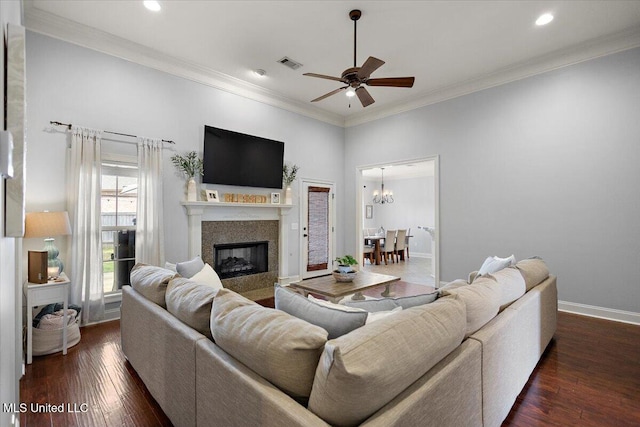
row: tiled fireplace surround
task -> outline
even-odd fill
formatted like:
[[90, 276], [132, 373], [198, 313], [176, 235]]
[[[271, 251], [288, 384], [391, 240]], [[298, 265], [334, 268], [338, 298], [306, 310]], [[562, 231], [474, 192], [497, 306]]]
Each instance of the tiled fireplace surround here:
[[267, 272], [223, 279], [224, 286], [240, 293], [272, 286], [278, 279], [278, 221], [268, 220], [252, 220], [248, 221], [202, 221], [202, 260], [214, 267], [214, 244], [239, 243], [244, 243], [258, 241], [268, 241], [268, 268]]
[[288, 239], [286, 227], [283, 227], [283, 217], [288, 213], [290, 206], [239, 204], [207, 202], [181, 202], [187, 211], [188, 219], [188, 234], [189, 258], [200, 255], [204, 261], [214, 267], [214, 244], [237, 243], [260, 241], [268, 241], [268, 272], [224, 279], [222, 283], [225, 287], [241, 293], [272, 287], [275, 282], [282, 281], [287, 270]]

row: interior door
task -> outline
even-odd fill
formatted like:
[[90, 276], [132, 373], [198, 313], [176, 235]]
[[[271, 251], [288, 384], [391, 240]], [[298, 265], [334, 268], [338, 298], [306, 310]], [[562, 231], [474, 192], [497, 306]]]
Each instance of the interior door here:
[[303, 191], [301, 215], [302, 232], [301, 234], [302, 240], [301, 244], [303, 257], [302, 256], [302, 279], [330, 274], [332, 269], [333, 249], [335, 244], [334, 227], [334, 197], [333, 184], [322, 183], [309, 181], [303, 181], [302, 187]]

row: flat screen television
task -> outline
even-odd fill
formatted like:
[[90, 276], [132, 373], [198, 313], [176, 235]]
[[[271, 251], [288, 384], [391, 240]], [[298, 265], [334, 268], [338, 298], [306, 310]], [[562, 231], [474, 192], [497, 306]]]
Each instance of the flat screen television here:
[[204, 125], [204, 149], [203, 164], [204, 168], [203, 183], [282, 189], [284, 144], [282, 142]]

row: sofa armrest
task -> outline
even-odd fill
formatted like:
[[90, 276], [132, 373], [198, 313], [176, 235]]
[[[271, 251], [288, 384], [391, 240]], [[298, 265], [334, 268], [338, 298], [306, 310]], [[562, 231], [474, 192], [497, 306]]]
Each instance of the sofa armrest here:
[[469, 338], [478, 341], [482, 344], [482, 359], [483, 417], [485, 426], [499, 426], [507, 416], [517, 397], [523, 388], [554, 333], [556, 326], [557, 298], [556, 281], [555, 276], [550, 277], [532, 289], [493, 319]]
[[175, 426], [195, 426], [195, 343], [199, 340], [206, 340], [205, 336], [184, 324], [161, 307], [147, 299], [129, 286], [125, 286], [122, 290], [121, 321], [121, 342], [123, 352], [151, 394]]
[[196, 347], [196, 403], [197, 425], [230, 426], [253, 425], [267, 427], [294, 426], [307, 427], [321, 426], [328, 427], [328, 424], [270, 383], [221, 349], [209, 339], [198, 341]]

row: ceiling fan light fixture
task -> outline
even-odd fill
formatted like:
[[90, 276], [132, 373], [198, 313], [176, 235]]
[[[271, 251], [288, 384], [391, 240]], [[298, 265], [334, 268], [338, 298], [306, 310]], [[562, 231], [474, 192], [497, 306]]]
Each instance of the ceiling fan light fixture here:
[[540, 15], [535, 22], [537, 26], [543, 26], [549, 24], [552, 20], [553, 22], [554, 16], [550, 13], [545, 13], [541, 15]]
[[155, 0], [145, 0], [143, 3], [145, 7], [149, 10], [156, 12], [160, 11], [161, 10], [161, 6], [159, 2]]
[[343, 90], [348, 89], [345, 94], [349, 97], [357, 96], [363, 107], [366, 107], [376, 102], [364, 86], [375, 86], [392, 87], [409, 88], [413, 87], [415, 77], [370, 78], [371, 74], [383, 65], [385, 62], [370, 55], [360, 68], [357, 65], [357, 22], [363, 13], [359, 10], [355, 9], [349, 13], [349, 17], [354, 22], [353, 66], [343, 71], [341, 77], [337, 77], [314, 73], [302, 73], [307, 76], [340, 82], [347, 85], [334, 90], [310, 101], [313, 102], [318, 102]]

